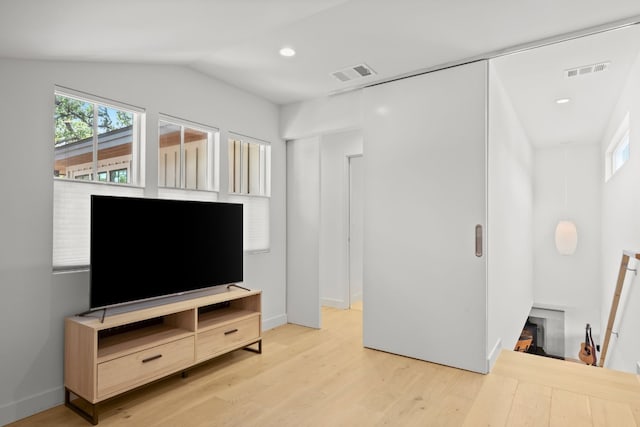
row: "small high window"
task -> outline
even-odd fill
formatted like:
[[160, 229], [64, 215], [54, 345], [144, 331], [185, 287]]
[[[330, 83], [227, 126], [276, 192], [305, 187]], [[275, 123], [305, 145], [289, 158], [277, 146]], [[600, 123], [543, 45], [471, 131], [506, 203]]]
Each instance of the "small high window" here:
[[612, 155], [612, 174], [622, 167], [622, 165], [628, 161], [630, 153], [629, 140], [629, 130], [627, 130], [614, 149]]
[[264, 142], [241, 136], [232, 135], [229, 141], [229, 193], [248, 195], [265, 196], [270, 196], [270, 164], [271, 148], [269, 144]]
[[219, 134], [218, 129], [173, 118], [163, 117], [159, 124], [159, 187], [218, 191], [218, 142]]
[[618, 128], [612, 139], [606, 154], [606, 162], [605, 169], [607, 181], [630, 159], [630, 140], [629, 117], [629, 113], [627, 113]]

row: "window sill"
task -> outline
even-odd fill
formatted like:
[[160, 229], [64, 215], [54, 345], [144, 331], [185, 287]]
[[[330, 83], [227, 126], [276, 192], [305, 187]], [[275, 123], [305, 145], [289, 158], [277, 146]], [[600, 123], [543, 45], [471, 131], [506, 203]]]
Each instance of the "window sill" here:
[[270, 248], [266, 249], [262, 249], [250, 250], [245, 250], [244, 253], [248, 255], [254, 255], [270, 253]]
[[88, 265], [80, 265], [78, 266], [54, 266], [52, 270], [53, 275], [54, 274], [63, 274], [81, 272], [88, 272], [90, 268]]

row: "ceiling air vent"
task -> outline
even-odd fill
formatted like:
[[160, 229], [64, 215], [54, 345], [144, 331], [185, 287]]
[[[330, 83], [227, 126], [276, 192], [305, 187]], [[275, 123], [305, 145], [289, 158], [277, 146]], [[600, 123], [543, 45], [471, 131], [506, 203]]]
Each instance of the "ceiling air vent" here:
[[368, 65], [364, 64], [360, 64], [352, 66], [330, 73], [333, 77], [342, 82], [345, 82], [366, 77], [371, 76], [376, 74]]
[[608, 69], [610, 62], [602, 62], [594, 64], [588, 65], [565, 70], [565, 76], [568, 78], [580, 76], [595, 73], [604, 71]]

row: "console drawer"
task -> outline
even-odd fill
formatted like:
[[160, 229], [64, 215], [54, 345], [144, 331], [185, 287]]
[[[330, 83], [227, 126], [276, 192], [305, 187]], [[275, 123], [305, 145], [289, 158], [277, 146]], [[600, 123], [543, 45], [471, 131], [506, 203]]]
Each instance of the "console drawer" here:
[[97, 373], [97, 398], [101, 399], [130, 389], [192, 365], [194, 361], [194, 337], [190, 336], [171, 342], [98, 364]]
[[260, 316], [256, 315], [245, 319], [230, 323], [224, 326], [205, 331], [198, 334], [196, 353], [197, 360], [201, 361], [223, 353], [235, 347], [239, 347], [251, 341], [260, 337]]

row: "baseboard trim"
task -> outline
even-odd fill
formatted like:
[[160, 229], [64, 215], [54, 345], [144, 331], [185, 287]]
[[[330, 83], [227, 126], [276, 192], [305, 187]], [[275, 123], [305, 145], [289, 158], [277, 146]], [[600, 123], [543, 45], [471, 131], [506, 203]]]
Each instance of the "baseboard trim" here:
[[287, 323], [287, 316], [286, 314], [282, 314], [267, 319], [263, 319], [262, 326], [263, 331], [265, 331], [283, 325]]
[[17, 401], [8, 403], [0, 406], [0, 425], [5, 425], [11, 423], [59, 405], [64, 403], [64, 386], [59, 386], [21, 399]]
[[491, 372], [492, 369], [496, 362], [502, 348], [502, 342], [500, 337], [496, 342], [489, 356], [487, 361], [488, 365], [488, 369], [487, 372]]
[[334, 299], [330, 298], [321, 298], [320, 300], [321, 306], [323, 306], [341, 309], [346, 309], [348, 308], [348, 304], [343, 300]]

